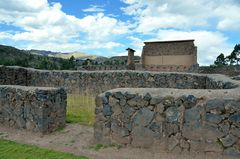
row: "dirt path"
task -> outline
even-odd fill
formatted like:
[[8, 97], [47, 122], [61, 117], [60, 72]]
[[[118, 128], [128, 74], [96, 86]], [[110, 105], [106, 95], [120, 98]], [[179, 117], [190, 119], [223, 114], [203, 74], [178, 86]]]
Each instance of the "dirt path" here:
[[133, 148], [129, 147], [118, 149], [114, 147], [107, 148], [97, 151], [89, 148], [93, 143], [93, 128], [76, 124], [68, 124], [64, 130], [61, 130], [48, 135], [44, 135], [44, 136], [37, 134], [25, 131], [26, 130], [18, 130], [0, 125], [0, 138], [2, 138], [16, 141], [20, 143], [30, 144], [35, 145], [46, 148], [54, 149], [55, 150], [73, 153], [77, 155], [83, 155], [89, 157], [93, 159], [177, 159], [207, 159], [212, 158], [216, 159], [227, 158], [214, 155], [216, 156], [212, 156], [201, 154], [191, 155], [187, 154], [177, 155], [161, 152], [156, 153], [156, 150], [148, 149]]

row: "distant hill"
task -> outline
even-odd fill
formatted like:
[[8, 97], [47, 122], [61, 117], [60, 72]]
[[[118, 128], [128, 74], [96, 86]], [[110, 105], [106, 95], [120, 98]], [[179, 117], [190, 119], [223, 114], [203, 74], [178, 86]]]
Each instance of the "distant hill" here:
[[33, 50], [24, 50], [27, 51], [29, 53], [37, 55], [51, 56], [58, 54], [60, 54], [60, 52], [56, 52], [41, 50], [37, 50], [31, 49]]
[[[14, 65], [18, 66], [29, 67], [39, 69], [48, 69], [52, 70], [53, 69], [59, 70], [60, 69], [74, 69], [75, 65], [75, 62], [72, 60], [74, 59], [69, 60], [60, 58], [53, 57], [38, 55], [37, 52], [39, 53], [39, 52], [35, 50], [35, 54], [32, 54], [31, 51], [20, 50], [16, 48], [10, 46], [0, 45], [0, 65], [12, 66]], [[42, 53], [44, 51], [41, 51], [41, 55]]]
[[52, 57], [67, 59], [71, 58], [73, 55], [75, 59], [80, 59], [84, 60], [88, 59], [95, 60], [105, 60], [109, 58], [101, 56], [93, 55], [89, 54], [75, 51], [75, 52], [64, 53], [60, 52], [56, 52], [41, 50], [25, 50], [28, 52], [32, 54], [39, 55], [47, 56]]
[[90, 55], [85, 53], [79, 52], [72, 52], [68, 53], [62, 53], [54, 54], [51, 56], [63, 58], [65, 59], [69, 59], [72, 55], [73, 56], [75, 57], [75, 59], [79, 59], [86, 58], [88, 57], [92, 59], [93, 58], [98, 57], [95, 55]]
[[[21, 50], [10, 46], [0, 45], [0, 65], [6, 65], [10, 66], [15, 65], [19, 66], [35, 68], [40, 69], [50, 69], [50, 70], [54, 69], [58, 70], [67, 69], [74, 69], [78, 66], [82, 66], [88, 58], [92, 61], [92, 64], [103, 65], [126, 65], [128, 57], [126, 56], [114, 56], [109, 58], [101, 56], [93, 55], [80, 52], [74, 52], [66, 53], [56, 52], [41, 50]], [[140, 60], [140, 56], [135, 56], [134, 59], [136, 60]]]

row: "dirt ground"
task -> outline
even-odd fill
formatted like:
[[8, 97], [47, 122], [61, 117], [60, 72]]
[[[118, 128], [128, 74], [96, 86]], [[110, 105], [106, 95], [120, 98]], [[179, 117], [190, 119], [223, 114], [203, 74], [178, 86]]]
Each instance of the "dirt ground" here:
[[60, 130], [48, 135], [42, 135], [30, 132], [23, 130], [18, 130], [4, 126], [0, 124], [0, 138], [12, 140], [21, 143], [36, 145], [42, 147], [52, 149], [59, 151], [68, 152], [78, 155], [86, 156], [92, 159], [177, 159], [193, 159], [191, 158], [198, 159], [224, 159], [228, 157], [217, 156], [213, 154], [172, 154], [164, 152], [157, 151], [152, 149], [143, 149], [139, 148], [125, 147], [118, 149], [116, 147], [112, 147], [101, 149], [97, 151], [89, 147], [93, 145], [93, 128], [77, 124], [69, 124], [62, 130]]

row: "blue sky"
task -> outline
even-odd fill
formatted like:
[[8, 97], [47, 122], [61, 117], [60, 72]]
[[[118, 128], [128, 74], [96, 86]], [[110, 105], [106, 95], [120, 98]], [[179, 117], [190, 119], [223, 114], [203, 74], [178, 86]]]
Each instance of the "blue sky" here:
[[240, 0], [187, 0], [183, 1], [175, 0], [80, 0], [0, 0], [0, 44], [10, 45], [23, 49], [35, 49], [66, 52], [77, 51], [105, 56], [127, 55], [125, 49], [130, 47], [136, 50], [136, 54], [140, 55], [144, 41], [195, 39], [195, 44], [198, 48], [198, 61], [200, 65], [205, 65], [212, 64], [216, 57], [219, 53], [229, 54], [232, 50], [235, 44], [240, 43], [239, 37], [240, 37]]

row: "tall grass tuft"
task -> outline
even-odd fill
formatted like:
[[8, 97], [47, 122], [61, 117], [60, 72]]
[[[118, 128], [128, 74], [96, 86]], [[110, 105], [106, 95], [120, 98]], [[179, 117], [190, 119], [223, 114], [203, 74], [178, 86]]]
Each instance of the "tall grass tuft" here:
[[67, 111], [66, 122], [69, 123], [79, 123], [85, 125], [92, 126], [94, 122], [95, 102], [95, 96], [88, 95], [70, 94], [69, 93], [67, 100]]

